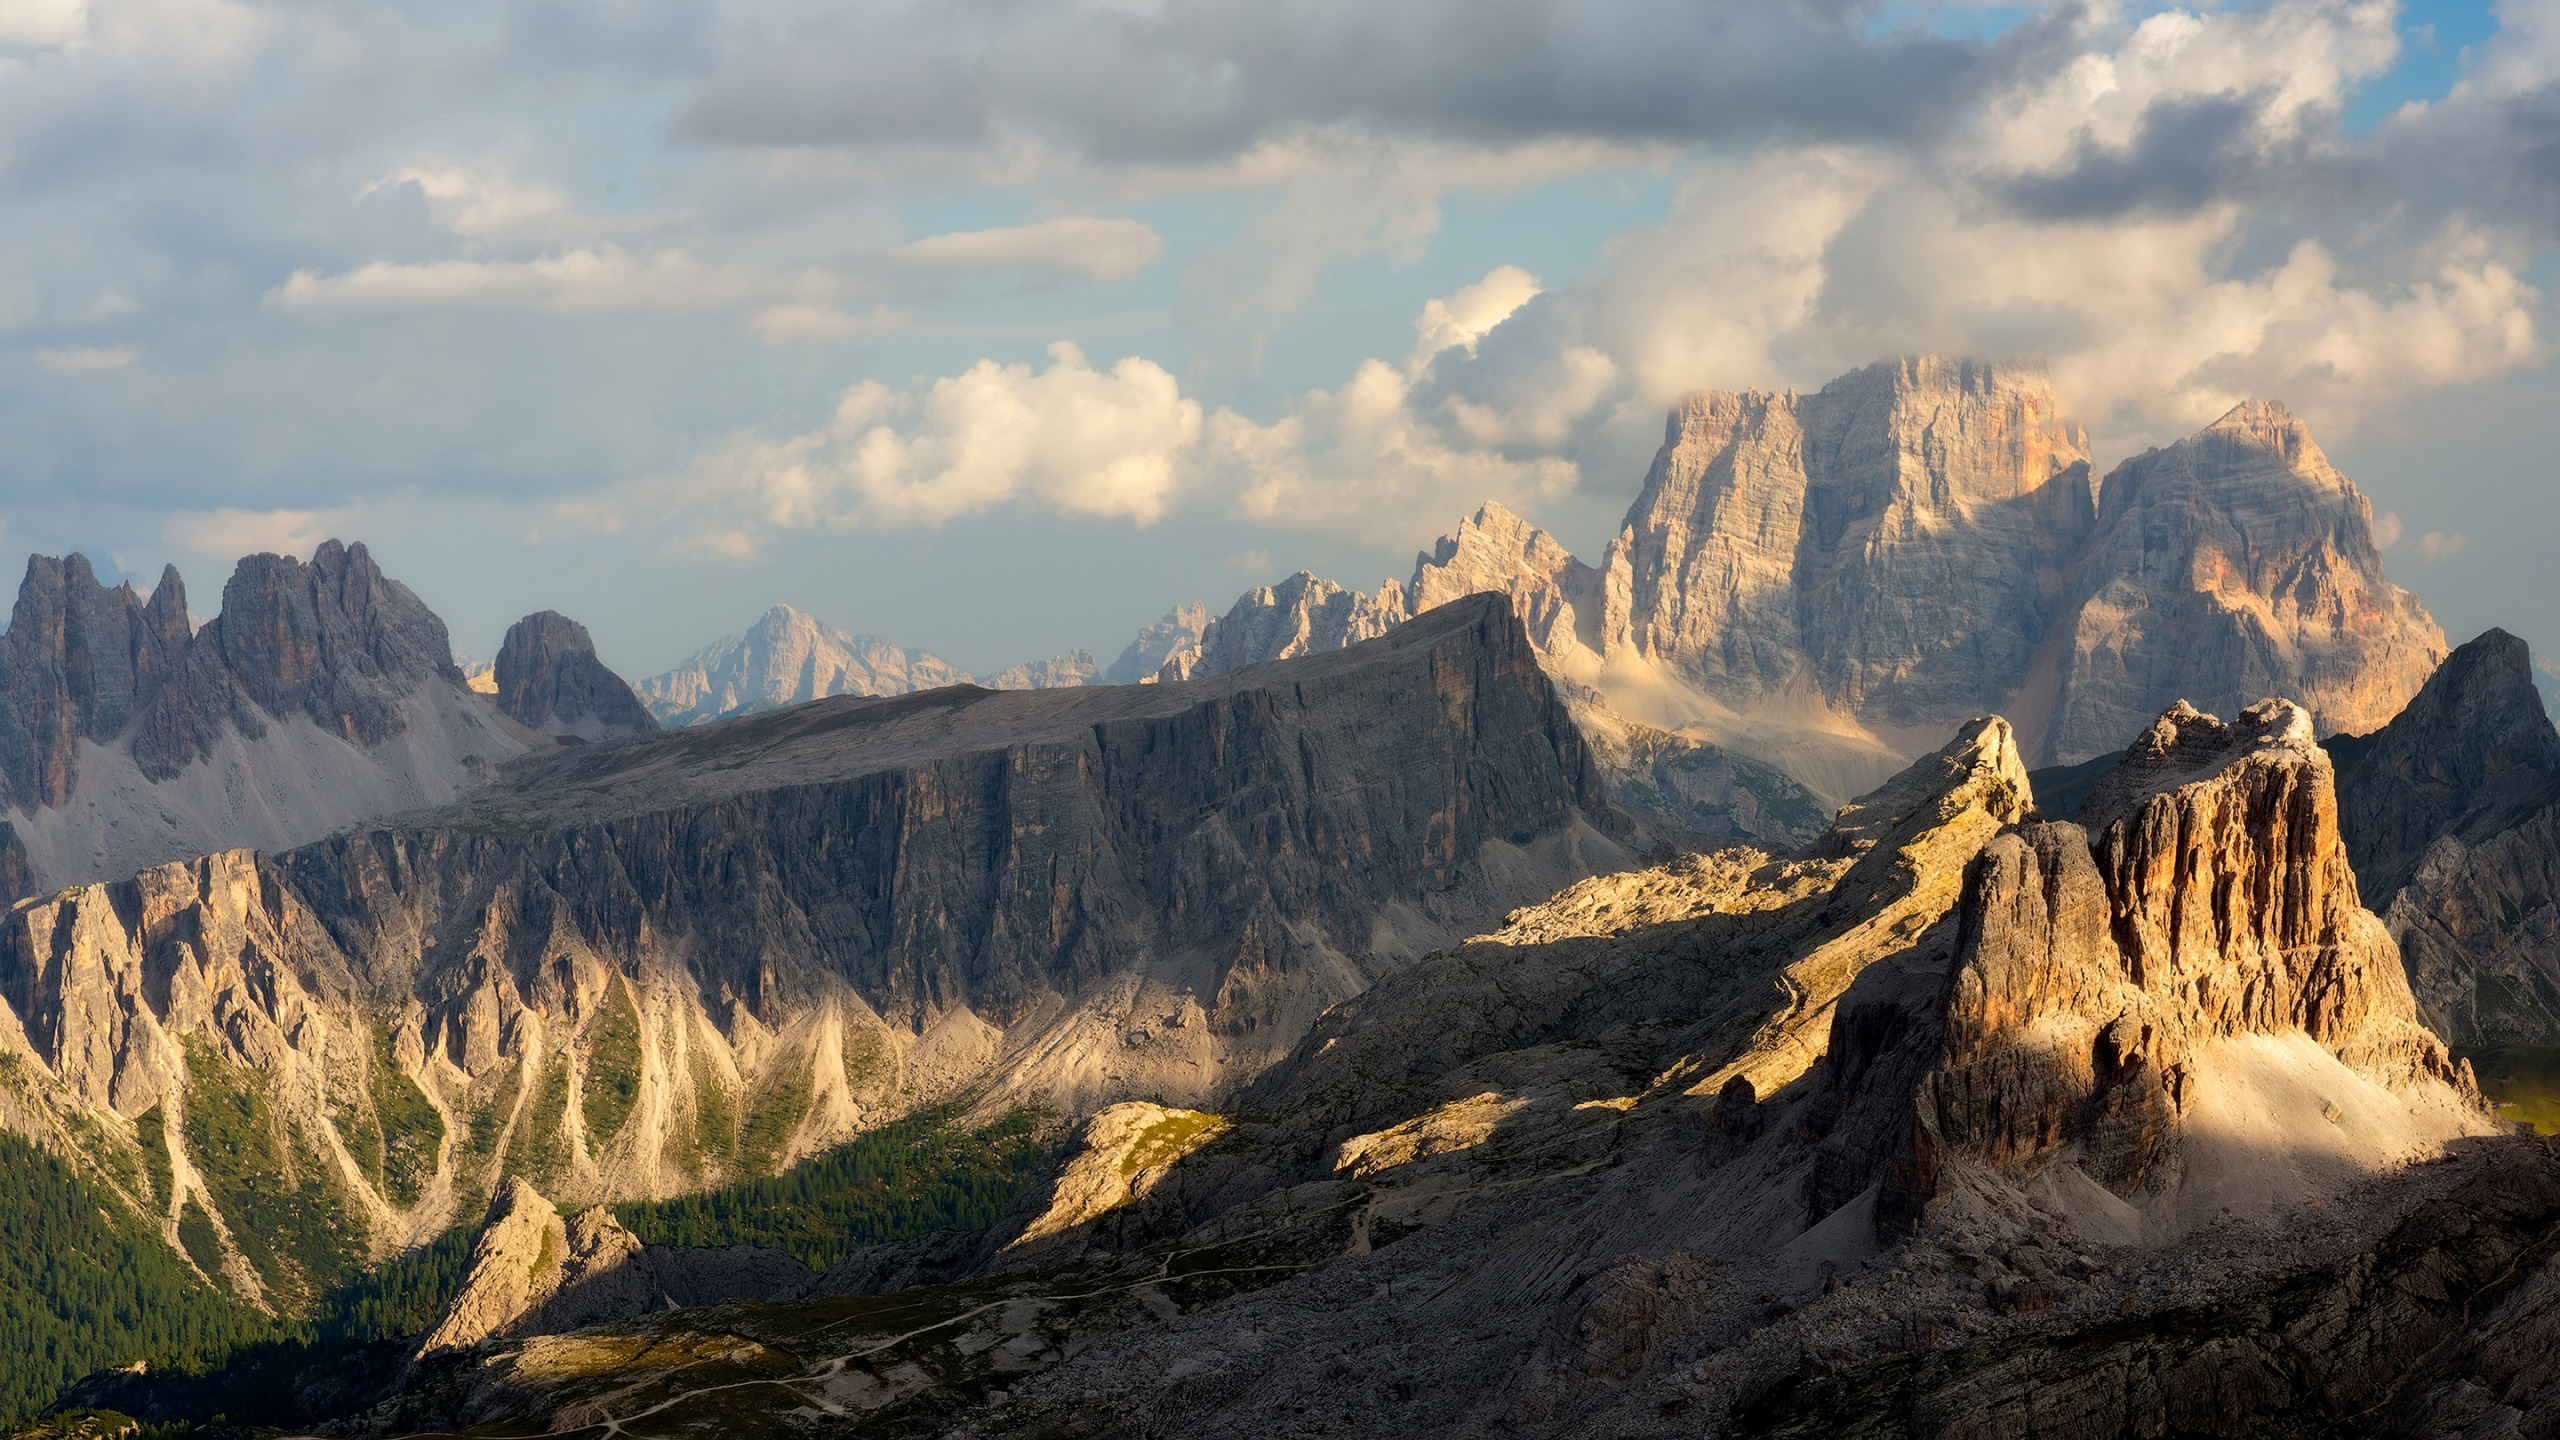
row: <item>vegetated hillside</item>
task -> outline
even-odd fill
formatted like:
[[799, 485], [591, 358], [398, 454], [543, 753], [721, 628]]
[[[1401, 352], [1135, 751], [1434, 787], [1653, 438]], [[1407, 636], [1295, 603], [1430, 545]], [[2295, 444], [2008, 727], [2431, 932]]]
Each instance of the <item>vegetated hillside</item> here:
[[[1487, 599], [1362, 649], [1185, 685], [836, 700], [736, 722], [565, 750], [511, 769], [484, 799], [405, 828], [346, 836], [275, 856], [232, 851], [21, 902], [1, 918], [1, 1123], [79, 1166], [228, 1296], [313, 1325], [370, 1267], [467, 1225], [516, 1177], [571, 1205], [668, 1198], [751, 1180], [965, 1091], [1081, 1112], [1135, 1093], [1198, 1097], [1230, 1091], [1288, 1046], [1322, 1008], [1406, 960], [1576, 876], [1626, 865], [1646, 832], [1601, 800], [1579, 738], [1501, 603]], [[975, 1215], [1021, 1157], [1001, 1148], [977, 1182], [946, 1199], [954, 1215]]]
[[1039, 1117], [1022, 1111], [973, 1130], [961, 1125], [955, 1108], [944, 1106], [889, 1123], [774, 1177], [752, 1180], [664, 1201], [627, 1202], [613, 1207], [620, 1222], [645, 1244], [703, 1248], [748, 1245], [785, 1253], [821, 1272], [862, 1247], [896, 1243], [936, 1232], [973, 1232], [998, 1223], [1052, 1156], [1039, 1138]]
[[0, 1132], [0, 1425], [29, 1417], [49, 1404], [61, 1387], [95, 1369], [143, 1358], [162, 1364], [200, 1364], [221, 1359], [241, 1345], [278, 1337], [271, 1320], [238, 1303], [194, 1270], [118, 1195], [18, 1136]]

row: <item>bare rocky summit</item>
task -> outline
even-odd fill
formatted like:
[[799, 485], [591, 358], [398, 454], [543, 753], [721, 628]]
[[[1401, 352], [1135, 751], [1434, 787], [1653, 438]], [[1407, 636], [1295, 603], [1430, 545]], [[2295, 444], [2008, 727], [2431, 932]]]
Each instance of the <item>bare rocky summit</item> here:
[[491, 673], [499, 706], [510, 717], [532, 729], [555, 736], [569, 735], [590, 741], [654, 731], [661, 727], [628, 685], [597, 658], [591, 637], [582, 625], [556, 612], [542, 611], [521, 620], [509, 629]]
[[0, 653], [0, 799], [16, 808], [0, 851], [0, 875], [13, 895], [235, 845], [287, 846], [388, 814], [450, 802], [485, 778], [495, 763], [542, 743], [465, 689], [442, 624], [408, 588], [383, 575], [364, 547], [328, 541], [307, 562], [272, 554], [243, 558], [225, 587], [220, 614], [192, 630], [182, 581], [171, 567], [146, 602], [129, 586], [103, 587], [85, 558], [32, 557]]
[[1247, 665], [1341, 649], [1375, 638], [1410, 618], [1403, 589], [1390, 580], [1375, 597], [1351, 591], [1302, 570], [1276, 586], [1259, 587], [1241, 597], [1226, 615], [1208, 623], [1196, 645], [1171, 652], [1156, 674], [1161, 683], [1216, 676]]
[[789, 606], [776, 605], [739, 636], [719, 640], [664, 673], [638, 682], [634, 688], [654, 716], [668, 726], [681, 726], [839, 695], [894, 695], [970, 682], [969, 674], [944, 659], [881, 638], [840, 632]]

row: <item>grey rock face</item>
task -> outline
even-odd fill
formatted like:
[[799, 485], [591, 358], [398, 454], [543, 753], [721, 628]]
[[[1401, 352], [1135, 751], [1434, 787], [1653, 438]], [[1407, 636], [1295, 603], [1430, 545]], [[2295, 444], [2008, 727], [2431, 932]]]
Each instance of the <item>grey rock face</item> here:
[[1080, 647], [1065, 654], [1044, 660], [1015, 665], [986, 678], [986, 688], [1001, 690], [1062, 688], [1096, 683], [1100, 668], [1092, 654]]
[[2342, 824], [2360, 881], [2392, 929], [2429, 1022], [2458, 1045], [2560, 1041], [2560, 783], [2560, 740], [2532, 680], [2531, 656], [2522, 640], [2495, 629], [2454, 650], [2400, 715], [2373, 733], [2326, 742], [2337, 762]]
[[127, 584], [110, 590], [98, 582], [86, 557], [75, 554], [64, 559], [31, 555], [6, 635], [0, 638], [0, 802], [28, 808], [61, 804], [77, 783], [76, 744], [80, 739], [106, 744], [119, 739], [184, 665], [191, 641], [183, 584], [171, 566], [146, 604]]
[[2342, 828], [2360, 882], [2372, 904], [2385, 908], [2414, 874], [2430, 844], [2449, 834], [2474, 845], [2513, 825], [2560, 780], [2560, 738], [2533, 683], [2531, 657], [2524, 640], [2494, 628], [2451, 652], [2400, 714], [2374, 732], [2326, 741], [2337, 766]]
[[586, 628], [558, 612], [544, 611], [525, 617], [509, 629], [493, 669], [499, 708], [527, 727], [555, 735], [574, 735], [590, 740], [655, 731], [660, 727], [627, 684], [599, 661]]
[[13, 864], [0, 867], [12, 895], [234, 844], [294, 844], [344, 824], [451, 800], [489, 763], [524, 746], [462, 691], [443, 625], [408, 589], [383, 575], [364, 547], [329, 540], [306, 563], [274, 554], [244, 558], [226, 587], [222, 614], [193, 630], [182, 580], [169, 568], [146, 603], [128, 586], [102, 587], [85, 558], [32, 558], [0, 654], [0, 805], [15, 806]]

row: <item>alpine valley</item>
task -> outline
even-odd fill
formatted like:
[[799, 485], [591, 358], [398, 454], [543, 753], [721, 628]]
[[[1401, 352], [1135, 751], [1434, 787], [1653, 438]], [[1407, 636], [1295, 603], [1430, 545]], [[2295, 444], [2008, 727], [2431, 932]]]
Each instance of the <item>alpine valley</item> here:
[[240, 560], [212, 620], [191, 619], [182, 579], [107, 588], [82, 556], [30, 558], [0, 662], [0, 1418], [33, 1434], [1180, 1436], [2555, 1436], [2560, 1420], [2560, 1156], [2534, 1127], [2560, 1125], [2560, 747], [2524, 642], [2495, 630], [2456, 648], [2384, 570], [2369, 504], [2282, 405], [2251, 399], [2192, 436], [2103, 469], [2040, 365], [1917, 356], [1862, 368], [1810, 394], [1705, 392], [1681, 399], [1617, 536], [1592, 560], [1489, 502], [1372, 592], [1298, 572], [1212, 611], [1182, 602], [1102, 664], [1084, 649], [986, 674], [780, 606], [666, 673], [627, 684], [568, 616], [529, 614], [468, 674], [435, 613], [354, 542]]

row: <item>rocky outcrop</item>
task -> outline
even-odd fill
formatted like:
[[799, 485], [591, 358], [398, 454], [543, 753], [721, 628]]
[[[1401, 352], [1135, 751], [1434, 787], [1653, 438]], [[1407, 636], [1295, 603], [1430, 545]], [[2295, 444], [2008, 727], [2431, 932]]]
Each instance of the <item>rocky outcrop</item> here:
[[1177, 652], [1194, 648], [1211, 620], [1205, 605], [1193, 604], [1170, 608], [1163, 618], [1142, 630], [1101, 675], [1101, 684], [1146, 683], [1154, 680], [1166, 661]]
[[1004, 1245], [1004, 1268], [1025, 1268], [1079, 1257], [1091, 1243], [1110, 1238], [1095, 1233], [1096, 1227], [1120, 1209], [1146, 1197], [1180, 1160], [1223, 1133], [1230, 1124], [1224, 1116], [1132, 1100], [1100, 1110], [1085, 1122], [1074, 1151], [1038, 1195], [1029, 1199], [1024, 1217]]
[[1177, 681], [1218, 675], [1248, 665], [1341, 649], [1384, 634], [1410, 615], [1402, 587], [1389, 580], [1373, 598], [1301, 571], [1276, 586], [1258, 587], [1241, 597], [1226, 615], [1208, 624], [1196, 645], [1172, 652], [1158, 670], [1158, 681]]
[[968, 673], [929, 652], [909, 649], [875, 636], [850, 635], [827, 626], [788, 606], [776, 605], [740, 636], [721, 639], [664, 673], [641, 681], [634, 688], [652, 714], [668, 726], [681, 726], [839, 695], [894, 695], [970, 682]]
[[2299, 703], [2322, 735], [2374, 730], [2400, 711], [2445, 654], [2444, 636], [2413, 596], [2387, 581], [2372, 533], [2370, 504], [2328, 462], [2299, 419], [2272, 402], [2251, 399], [2196, 435], [2122, 463], [2104, 482], [2100, 524], [2079, 560], [2073, 609], [2021, 694], [2019, 709], [2042, 720], [2039, 754], [2053, 763], [2073, 763], [2119, 747], [2132, 716], [2152, 714], [2183, 697], [2207, 709], [2234, 710], [2270, 693]]
[[2335, 737], [2326, 743], [2335, 761], [2345, 843], [2367, 897], [2378, 907], [2388, 907], [2438, 839], [2448, 835], [2474, 845], [2516, 824], [2560, 787], [2560, 738], [2534, 685], [2530, 651], [2523, 640], [2494, 628], [2450, 653], [2399, 715], [2367, 734]]
[[131, 872], [147, 864], [242, 844], [288, 847], [350, 824], [451, 801], [484, 778], [494, 763], [538, 743], [463, 688], [442, 624], [407, 587], [383, 575], [363, 546], [330, 540], [306, 562], [272, 554], [244, 558], [226, 586], [220, 614], [192, 629], [182, 580], [169, 568], [146, 602], [130, 586], [102, 587], [84, 557], [33, 557], [0, 652], [0, 801], [17, 808], [13, 826], [27, 890]]
[[[2276, 1173], [2319, 1151], [2361, 1170], [2488, 1127], [2469, 1074], [2422, 1025], [2387, 931], [2362, 905], [2338, 830], [2332, 768], [2300, 706], [2269, 700], [2228, 724], [2181, 704], [2165, 714], [2082, 804], [2083, 824], [2035, 823], [1991, 842], [1968, 874], [1954, 961], [1937, 1021], [1943, 1037], [1934, 1069], [1922, 1083], [1910, 1144], [1878, 1204], [1884, 1223], [1918, 1224], [1926, 1204], [1959, 1187], [1953, 1170], [1971, 1165], [2022, 1184], [2062, 1185], [2048, 1171], [2063, 1162], [2114, 1195], [2176, 1212], [2146, 1219], [2173, 1233], [2194, 1222], [2197, 1205], [2228, 1206], [2232, 1187], [2262, 1186], [2316, 1193], [2323, 1180]], [[2227, 1143], [2232, 1120], [2323, 1139], [2243, 1180], [2181, 1153], [2182, 1130], [2202, 1111], [2207, 1144]]]
[[509, 629], [492, 671], [499, 708], [522, 725], [547, 734], [576, 736], [589, 741], [654, 731], [660, 727], [628, 685], [597, 658], [591, 637], [582, 625], [556, 612], [546, 611], [527, 616]]
[[2560, 1041], [2560, 843], [2560, 739], [2533, 684], [2531, 658], [2523, 640], [2494, 629], [2454, 651], [2399, 716], [2370, 734], [2327, 741], [2337, 765], [2342, 827], [2361, 883], [2386, 916], [2427, 1020], [2457, 1045]]
[[765, 1301], [796, 1293], [815, 1278], [790, 1255], [744, 1247], [707, 1250], [644, 1245], [601, 1205], [567, 1217], [530, 1185], [518, 1179], [493, 1203], [451, 1300], [435, 1325], [417, 1341], [412, 1353], [420, 1359], [506, 1337], [558, 1334], [597, 1324], [634, 1319], [661, 1310], [745, 1300]]

